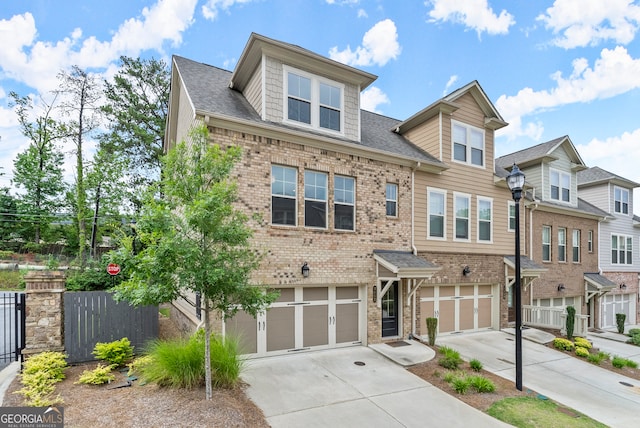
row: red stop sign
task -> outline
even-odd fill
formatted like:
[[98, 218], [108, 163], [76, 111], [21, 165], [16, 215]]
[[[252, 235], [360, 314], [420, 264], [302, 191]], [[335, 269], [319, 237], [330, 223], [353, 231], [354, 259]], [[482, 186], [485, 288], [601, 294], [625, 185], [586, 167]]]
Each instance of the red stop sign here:
[[107, 270], [108, 274], [113, 275], [117, 275], [119, 272], [120, 274], [120, 267], [119, 265], [114, 263], [110, 263], [109, 265], [108, 263]]

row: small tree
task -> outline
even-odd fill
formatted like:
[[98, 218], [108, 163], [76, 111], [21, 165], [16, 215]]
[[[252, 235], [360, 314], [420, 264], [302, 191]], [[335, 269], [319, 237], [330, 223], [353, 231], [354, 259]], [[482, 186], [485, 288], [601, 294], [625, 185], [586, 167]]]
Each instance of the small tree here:
[[616, 313], [616, 321], [617, 329], [618, 333], [623, 334], [624, 334], [624, 328], [626, 318], [626, 314], [622, 313]]
[[427, 318], [426, 319], [426, 323], [428, 334], [428, 342], [430, 346], [431, 346], [435, 345], [437, 330], [438, 319], [433, 317], [429, 317]]
[[572, 306], [567, 306], [566, 309], [567, 313], [566, 326], [566, 331], [567, 339], [572, 341], [573, 337], [575, 321], [575, 315], [576, 311], [574, 307]]
[[248, 245], [252, 232], [246, 223], [248, 219], [243, 213], [233, 207], [237, 192], [236, 187], [228, 178], [233, 167], [242, 155], [239, 147], [230, 147], [224, 150], [217, 145], [210, 144], [206, 127], [202, 126], [190, 132], [190, 144], [182, 143], [170, 151], [164, 159], [163, 178], [161, 182], [162, 199], [151, 198], [143, 205], [141, 217], [136, 226], [137, 237], [136, 248], [142, 243], [142, 249], [134, 252], [134, 237], [126, 237], [114, 258], [124, 266], [130, 277], [115, 288], [116, 298], [125, 299], [136, 305], [155, 304], [171, 301], [190, 292], [200, 293], [205, 327], [205, 364], [206, 398], [212, 399], [212, 378], [210, 360], [210, 312], [217, 311], [226, 318], [232, 316], [241, 308], [254, 316], [274, 301], [277, 295], [249, 284], [251, 272], [258, 267], [260, 256]]

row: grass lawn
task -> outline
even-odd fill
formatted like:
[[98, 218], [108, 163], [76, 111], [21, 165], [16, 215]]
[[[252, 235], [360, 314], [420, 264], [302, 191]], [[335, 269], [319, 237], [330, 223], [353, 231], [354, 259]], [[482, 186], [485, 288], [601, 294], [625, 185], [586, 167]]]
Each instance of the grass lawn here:
[[521, 428], [529, 428], [542, 427], [546, 428], [585, 427], [599, 427], [606, 428], [606, 425], [600, 423], [590, 418], [575, 411], [562, 406], [550, 400], [533, 397], [517, 397], [513, 398], [506, 398], [495, 403], [487, 410], [488, 414], [502, 421]]

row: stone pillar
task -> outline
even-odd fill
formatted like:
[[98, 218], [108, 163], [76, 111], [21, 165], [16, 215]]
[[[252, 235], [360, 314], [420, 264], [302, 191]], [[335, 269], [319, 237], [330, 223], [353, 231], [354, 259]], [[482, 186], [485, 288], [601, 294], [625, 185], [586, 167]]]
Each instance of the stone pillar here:
[[26, 313], [25, 346], [22, 353], [25, 357], [45, 351], [57, 351], [64, 352], [64, 331], [63, 297], [65, 289], [66, 279], [63, 271], [30, 271], [25, 275], [26, 291]]

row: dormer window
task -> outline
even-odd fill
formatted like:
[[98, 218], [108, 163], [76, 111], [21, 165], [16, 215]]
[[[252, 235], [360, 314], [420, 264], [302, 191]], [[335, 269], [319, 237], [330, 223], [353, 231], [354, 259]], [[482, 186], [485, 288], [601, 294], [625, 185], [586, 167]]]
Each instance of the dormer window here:
[[570, 196], [571, 178], [569, 174], [554, 170], [550, 170], [550, 199], [563, 202], [570, 202]]
[[627, 214], [629, 213], [629, 191], [630, 190], [618, 187], [614, 187], [614, 209], [616, 213]]
[[343, 127], [343, 97], [344, 85], [285, 66], [285, 83], [286, 105], [284, 115], [285, 121], [294, 122], [316, 128], [342, 133]]
[[482, 167], [485, 165], [484, 158], [485, 151], [484, 142], [484, 130], [457, 122], [453, 121], [452, 124], [453, 130], [452, 134], [453, 142], [453, 159], [456, 161]]

